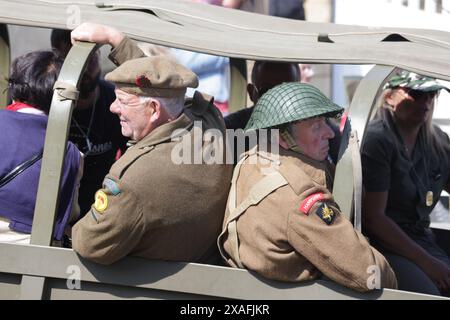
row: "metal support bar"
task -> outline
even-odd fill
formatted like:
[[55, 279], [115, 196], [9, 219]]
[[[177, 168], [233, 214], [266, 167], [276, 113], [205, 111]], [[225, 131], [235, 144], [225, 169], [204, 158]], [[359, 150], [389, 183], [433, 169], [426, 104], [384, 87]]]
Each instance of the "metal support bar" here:
[[[31, 238], [31, 244], [49, 246], [52, 241], [54, 224], [58, 207], [59, 190], [70, 124], [72, 111], [77, 101], [70, 100], [60, 101], [56, 90], [53, 95], [49, 116], [47, 128], [39, 182], [32, 229]], [[80, 43], [74, 45], [67, 56], [59, 75], [58, 81], [67, 83], [74, 86], [79, 87], [81, 75], [84, 70], [88, 60], [98, 47], [95, 43]], [[38, 280], [28, 277], [23, 277], [21, 288], [21, 296], [22, 298], [30, 295], [34, 297], [42, 297], [44, 290], [45, 281]]]
[[341, 141], [339, 153], [339, 161], [337, 165], [334, 182], [333, 195], [336, 202], [340, 207], [342, 214], [346, 216], [351, 222], [353, 218], [352, 209], [354, 184], [353, 186], [353, 176], [351, 151], [348, 147], [348, 143], [350, 135], [350, 131], [355, 131], [361, 140], [359, 144], [360, 146], [364, 137], [366, 126], [370, 119], [375, 107], [377, 97], [383, 86], [386, 80], [395, 69], [394, 67], [376, 65], [361, 81], [356, 91], [349, 108], [348, 113], [348, 117], [351, 127], [346, 125]]
[[[266, 279], [248, 270], [193, 263], [158, 261], [134, 257], [127, 257], [109, 266], [100, 265], [83, 259], [70, 249], [41, 246], [0, 243], [0, 273], [13, 274], [26, 274], [30, 276], [51, 278], [63, 280], [66, 285], [59, 286], [60, 291], [80, 291], [79, 297], [97, 299], [103, 297], [105, 293], [112, 293], [118, 289], [123, 293], [115, 297], [127, 297], [126, 293], [131, 292], [131, 288], [141, 288], [147, 291], [156, 290], [163, 292], [169, 297], [184, 294], [216, 298], [245, 299], [280, 299], [285, 300], [322, 299], [446, 299], [441, 297], [388, 289], [376, 290], [365, 293], [361, 293], [342, 286], [332, 281], [319, 280], [296, 283], [283, 282]], [[69, 287], [76, 281], [80, 281], [80, 285], [77, 289]], [[46, 290], [51, 290], [50, 280], [46, 285]], [[111, 285], [105, 292], [104, 287], [97, 285]], [[57, 297], [45, 294], [51, 298]]]
[[[31, 243], [38, 245], [50, 245], [52, 240], [54, 222], [56, 215], [58, 204], [59, 189], [67, 142], [70, 125], [72, 111], [77, 101], [72, 100], [60, 101], [56, 90], [53, 95], [49, 116], [42, 161], [42, 167], [39, 182], [31, 238]], [[96, 49], [95, 44], [89, 43], [80, 43], [73, 46], [66, 58], [58, 79], [61, 82], [65, 82], [74, 86], [78, 87], [80, 77], [89, 58]]]
[[45, 277], [25, 275], [22, 277], [22, 281], [20, 289], [20, 300], [42, 300], [44, 292], [45, 291], [40, 288], [44, 288], [45, 282]]
[[5, 80], [9, 77], [10, 59], [10, 52], [9, 37], [8, 32], [7, 25], [3, 24], [0, 24], [0, 109], [4, 108], [8, 102], [7, 81]]
[[246, 107], [247, 91], [246, 92], [247, 78], [247, 71], [246, 60], [233, 58], [230, 58], [230, 87], [229, 110], [230, 113], [234, 112]]

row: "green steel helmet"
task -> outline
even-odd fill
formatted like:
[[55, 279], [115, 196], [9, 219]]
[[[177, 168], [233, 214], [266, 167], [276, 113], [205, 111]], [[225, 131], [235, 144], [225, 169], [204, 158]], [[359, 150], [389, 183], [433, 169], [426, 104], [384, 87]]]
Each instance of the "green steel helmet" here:
[[401, 70], [396, 73], [388, 82], [383, 89], [393, 89], [398, 87], [427, 92], [431, 92], [440, 90], [445, 89], [450, 92], [450, 89], [444, 85], [433, 78], [424, 76], [411, 72]]
[[255, 107], [247, 125], [244, 131], [275, 127], [284, 124], [316, 117], [332, 117], [340, 115], [344, 109], [334, 103], [329, 99], [318, 89], [310, 84], [296, 82], [284, 83], [273, 88], [266, 92], [258, 101]]

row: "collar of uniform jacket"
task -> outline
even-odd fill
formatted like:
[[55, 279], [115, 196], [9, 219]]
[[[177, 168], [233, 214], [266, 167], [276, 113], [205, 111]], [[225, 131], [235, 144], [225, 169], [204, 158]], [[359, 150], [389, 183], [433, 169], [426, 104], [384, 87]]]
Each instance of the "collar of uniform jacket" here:
[[134, 147], [141, 148], [145, 148], [159, 144], [167, 141], [171, 141], [174, 131], [180, 129], [185, 129], [185, 132], [189, 131], [193, 124], [193, 121], [183, 112], [179, 117], [172, 121], [164, 124], [156, 128], [144, 138], [136, 143]]
[[180, 129], [185, 129], [185, 132], [189, 131], [193, 124], [191, 113], [196, 116], [202, 116], [213, 102], [213, 98], [205, 94], [196, 91], [192, 99], [187, 99], [185, 105], [183, 112], [178, 118], [170, 122], [164, 124], [156, 128], [140, 141], [134, 144], [137, 148], [145, 148], [168, 141], [172, 140], [174, 131]]
[[301, 194], [305, 186], [305, 175], [311, 179], [319, 185], [326, 186], [326, 172], [328, 164], [327, 161], [318, 161], [310, 158], [302, 154], [280, 148], [280, 161], [281, 163], [279, 169], [280, 173], [285, 177], [288, 182], [297, 194]]

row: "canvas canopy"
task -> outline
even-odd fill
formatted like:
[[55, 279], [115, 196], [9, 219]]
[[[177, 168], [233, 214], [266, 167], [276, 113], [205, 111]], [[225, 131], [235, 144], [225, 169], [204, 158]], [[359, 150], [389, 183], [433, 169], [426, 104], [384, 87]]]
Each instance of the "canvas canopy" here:
[[[377, 28], [305, 22], [261, 15], [219, 7], [176, 0], [160, 0], [104, 1], [100, 3], [90, 0], [69, 1], [57, 0], [0, 0], [0, 23], [53, 28], [71, 28], [67, 24], [87, 21], [105, 24], [113, 26], [135, 39], [156, 44], [242, 59], [292, 61], [313, 63], [376, 64], [401, 67], [418, 73], [450, 81], [450, 33], [441, 31], [398, 28]], [[80, 21], [75, 20], [79, 11]]]

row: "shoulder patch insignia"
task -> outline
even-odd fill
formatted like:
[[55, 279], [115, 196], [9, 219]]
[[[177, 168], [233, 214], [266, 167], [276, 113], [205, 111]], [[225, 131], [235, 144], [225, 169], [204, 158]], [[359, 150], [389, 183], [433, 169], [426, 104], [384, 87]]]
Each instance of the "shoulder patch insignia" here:
[[311, 208], [316, 202], [324, 199], [324, 194], [322, 193], [316, 193], [309, 196], [301, 202], [299, 210], [305, 214], [306, 215], [308, 215]]
[[103, 182], [103, 188], [106, 189], [108, 194], [114, 195], [118, 195], [121, 191], [117, 183], [113, 180], [109, 178], [105, 178]]
[[108, 201], [107, 194], [102, 190], [98, 190], [95, 195], [94, 209], [98, 212], [100, 213], [106, 210], [106, 209], [108, 205]]
[[327, 204], [324, 203], [320, 205], [316, 211], [316, 214], [328, 225], [330, 225], [334, 220], [336, 215], [332, 208], [328, 207]]

